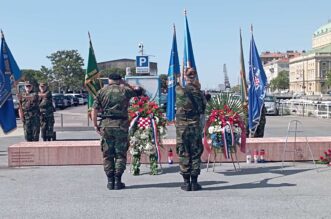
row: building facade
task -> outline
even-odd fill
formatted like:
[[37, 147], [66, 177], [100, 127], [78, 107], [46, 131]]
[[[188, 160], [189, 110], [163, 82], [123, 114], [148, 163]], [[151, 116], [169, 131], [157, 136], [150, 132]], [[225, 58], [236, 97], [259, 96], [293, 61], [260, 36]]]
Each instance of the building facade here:
[[312, 49], [298, 57], [290, 59], [289, 64], [289, 71], [290, 91], [293, 91], [295, 93], [301, 93], [305, 95], [319, 95], [323, 93], [326, 93], [329, 88], [325, 85], [325, 81], [328, 73], [331, 69], [331, 21], [327, 24], [322, 26], [313, 34], [312, 43]]
[[289, 50], [290, 51], [282, 52], [272, 52], [268, 51], [262, 52], [260, 56], [262, 64], [264, 65], [270, 62], [278, 60], [288, 59], [296, 57], [301, 55], [301, 52]]
[[285, 58], [283, 59], [282, 59], [271, 61], [267, 63], [264, 65], [263, 66], [265, 72], [267, 77], [268, 83], [270, 83], [270, 81], [278, 76], [279, 72], [284, 71], [289, 71], [289, 59]]

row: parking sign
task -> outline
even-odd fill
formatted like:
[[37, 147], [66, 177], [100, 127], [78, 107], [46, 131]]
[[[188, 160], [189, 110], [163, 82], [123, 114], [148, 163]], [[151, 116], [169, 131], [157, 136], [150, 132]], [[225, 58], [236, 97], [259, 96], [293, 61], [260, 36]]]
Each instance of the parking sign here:
[[149, 61], [148, 56], [136, 56], [136, 73], [149, 73], [150, 69], [149, 68]]

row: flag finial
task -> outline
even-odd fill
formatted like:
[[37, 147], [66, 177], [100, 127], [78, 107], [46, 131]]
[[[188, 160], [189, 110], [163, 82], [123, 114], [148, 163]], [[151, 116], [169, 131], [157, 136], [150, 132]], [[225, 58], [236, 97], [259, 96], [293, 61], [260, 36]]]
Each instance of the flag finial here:
[[184, 14], [186, 17], [187, 13], [187, 10], [185, 8], [184, 10]]
[[89, 30], [88, 32], [88, 36], [90, 41], [91, 41], [91, 38]]

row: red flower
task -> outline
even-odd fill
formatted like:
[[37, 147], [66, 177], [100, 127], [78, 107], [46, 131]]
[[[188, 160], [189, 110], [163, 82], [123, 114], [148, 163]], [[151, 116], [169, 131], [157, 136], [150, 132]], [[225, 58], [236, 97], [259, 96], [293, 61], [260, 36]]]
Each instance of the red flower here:
[[325, 151], [324, 150], [324, 154], [327, 156], [329, 154]]
[[324, 160], [324, 157], [322, 156], [320, 156], [320, 160]]

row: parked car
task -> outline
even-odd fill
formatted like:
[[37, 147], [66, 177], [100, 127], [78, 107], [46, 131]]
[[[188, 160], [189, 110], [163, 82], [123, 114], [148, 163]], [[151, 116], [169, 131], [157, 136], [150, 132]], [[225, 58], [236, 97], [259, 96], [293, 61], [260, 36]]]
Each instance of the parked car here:
[[278, 107], [278, 102], [275, 96], [267, 95], [266, 94], [264, 101], [265, 106], [266, 110], [266, 115], [278, 115], [279, 112]]
[[65, 103], [66, 107], [68, 107], [72, 106], [72, 100], [70, 96], [68, 96], [64, 95]]
[[75, 93], [71, 94], [65, 94], [68, 95], [72, 96], [78, 99], [78, 103], [79, 105], [83, 105], [84, 103], [84, 99], [80, 94], [76, 94]]
[[15, 114], [18, 119], [19, 116], [18, 111], [19, 107], [19, 103], [16, 95], [12, 95], [13, 97], [13, 102], [14, 106]]
[[72, 105], [77, 106], [79, 105], [79, 100], [75, 95], [69, 94], [65, 94], [65, 96], [67, 96], [71, 98], [72, 104]]
[[52, 95], [54, 106], [55, 104], [55, 108], [65, 109], [64, 108], [66, 107], [65, 102], [67, 102], [67, 100], [65, 99], [63, 94], [57, 93], [53, 93]]
[[88, 102], [88, 93], [82, 93], [81, 96], [83, 97], [84, 103], [85, 104], [89, 103]]

